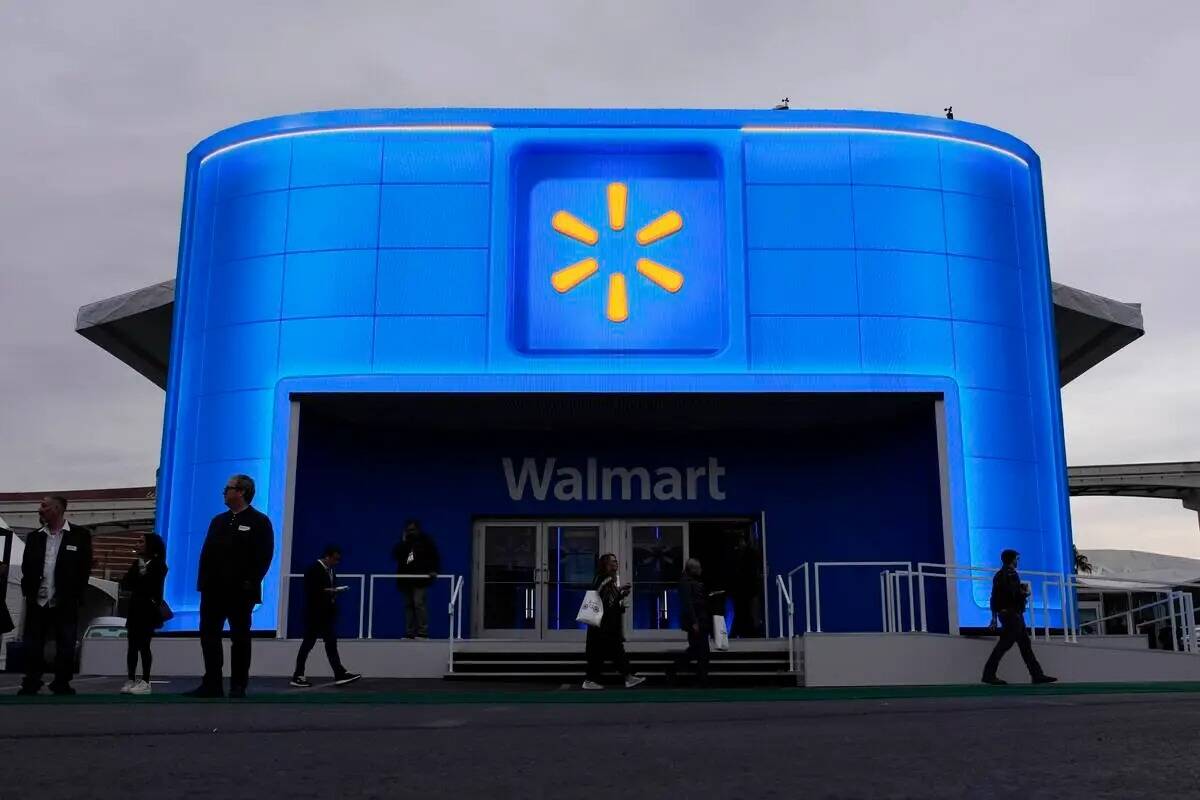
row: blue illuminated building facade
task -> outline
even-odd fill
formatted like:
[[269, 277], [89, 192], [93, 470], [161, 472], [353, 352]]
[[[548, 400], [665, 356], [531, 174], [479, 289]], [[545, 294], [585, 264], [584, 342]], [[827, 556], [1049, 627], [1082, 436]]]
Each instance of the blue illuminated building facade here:
[[[188, 160], [158, 508], [171, 558], [168, 595], [182, 629], [195, 627], [195, 564], [227, 475], [250, 473], [277, 531], [277, 553], [254, 627], [288, 632], [288, 572], [300, 572], [330, 540], [344, 546], [346, 574], [393, 573], [389, 554], [405, 517], [418, 517], [440, 545], [444, 572], [466, 575], [470, 635], [550, 637], [572, 629], [577, 600], [599, 551], [617, 551], [636, 585], [633, 632], [671, 627], [674, 579], [683, 553], [703, 558], [716, 576], [734, 557], [757, 562], [727, 583], [762, 587], [737, 613], [775, 630], [766, 586], [804, 561], [893, 561], [989, 565], [1014, 546], [1029, 569], [1069, 571], [1071, 546], [1040, 166], [1031, 148], [1005, 133], [957, 121], [881, 113], [788, 111], [378, 110], [303, 114], [248, 123], [206, 138]], [[987, 624], [986, 590], [941, 597], [937, 626]], [[827, 631], [878, 620], [878, 598], [826, 607]], [[377, 582], [374, 636], [396, 636], [399, 624], [382, 610], [393, 584]], [[853, 580], [871, 588], [877, 569], [830, 579], [830, 596], [849, 597]]]

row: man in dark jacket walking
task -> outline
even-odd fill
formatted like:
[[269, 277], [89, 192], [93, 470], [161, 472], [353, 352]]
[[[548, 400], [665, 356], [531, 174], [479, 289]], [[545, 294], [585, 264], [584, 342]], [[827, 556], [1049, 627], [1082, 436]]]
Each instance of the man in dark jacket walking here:
[[440, 559], [437, 547], [432, 538], [422, 531], [418, 520], [410, 519], [405, 522], [404, 537], [393, 549], [392, 555], [397, 564], [397, 574], [404, 576], [397, 581], [405, 599], [406, 637], [410, 639], [428, 639], [428, 620], [427, 599], [428, 587], [432, 584], [440, 570]]
[[27, 666], [19, 695], [36, 695], [42, 686], [43, 654], [46, 637], [52, 634], [56, 643], [54, 678], [49, 688], [55, 695], [75, 695], [75, 691], [70, 685], [74, 670], [79, 610], [83, 603], [92, 564], [92, 547], [90, 531], [80, 526], [71, 526], [65, 518], [68, 501], [60, 496], [48, 496], [41, 501], [38, 514], [43, 527], [28, 536], [23, 557], [21, 587], [25, 599], [24, 636]]
[[274, 537], [272, 524], [267, 516], [250, 505], [255, 495], [255, 483], [248, 475], [239, 474], [230, 476], [222, 492], [227, 511], [214, 517], [210, 525], [201, 551], [196, 588], [200, 594], [200, 635], [205, 671], [202, 684], [186, 696], [210, 698], [223, 696], [222, 675], [223, 666], [222, 631], [228, 620], [231, 638], [230, 698], [245, 698], [251, 660], [251, 616], [254, 606], [262, 601], [262, 582], [273, 560]]
[[338, 595], [346, 588], [337, 586], [335, 568], [341, 560], [341, 549], [331, 544], [325, 548], [322, 558], [313, 563], [304, 573], [305, 613], [305, 632], [297, 657], [296, 665], [290, 685], [300, 688], [310, 688], [313, 684], [305, 677], [305, 667], [307, 658], [319, 637], [323, 640], [327, 657], [337, 685], [345, 685], [358, 680], [361, 676], [346, 670], [340, 660], [337, 645], [336, 623]]
[[1045, 675], [1034, 653], [1024, 621], [1024, 614], [1028, 598], [1028, 588], [1021, 582], [1017, 569], [1020, 553], [1010, 548], [1001, 553], [1002, 568], [994, 575], [990, 603], [992, 619], [989, 627], [995, 629], [998, 620], [1000, 627], [1000, 637], [986, 663], [983, 671], [982, 682], [994, 685], [1004, 685], [1008, 682], [997, 677], [997, 669], [1002, 658], [1013, 645], [1017, 645], [1033, 682], [1037, 684], [1056, 682], [1057, 678]]
[[687, 635], [688, 647], [667, 670], [668, 677], [673, 678], [695, 660], [697, 678], [701, 685], [707, 682], [710, 652], [709, 643], [712, 627], [712, 618], [708, 611], [708, 597], [701, 579], [702, 568], [699, 560], [692, 558], [687, 560], [683, 576], [679, 583], [680, 625]]

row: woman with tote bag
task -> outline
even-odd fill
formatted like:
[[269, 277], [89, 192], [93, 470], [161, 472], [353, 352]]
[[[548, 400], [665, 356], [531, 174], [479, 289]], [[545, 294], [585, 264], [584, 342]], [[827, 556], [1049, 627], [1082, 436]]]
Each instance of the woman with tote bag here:
[[599, 682], [605, 663], [611, 663], [622, 677], [626, 688], [632, 688], [644, 682], [645, 678], [638, 676], [632, 672], [624, 647], [623, 624], [626, 598], [630, 592], [631, 586], [619, 587], [617, 576], [618, 564], [615, 554], [604, 554], [599, 561], [598, 570], [591, 589], [598, 594], [602, 605], [602, 612], [599, 625], [588, 625], [586, 643], [587, 676], [581, 687], [586, 690], [601, 690], [605, 687]]
[[[155, 630], [163, 625], [169, 613], [162, 598], [167, 567], [165, 563], [165, 545], [163, 539], [155, 533], [145, 533], [140, 553], [120, 583], [122, 589], [130, 592], [126, 621], [127, 639], [127, 681], [121, 690], [121, 694], [144, 695], [151, 693], [150, 676], [152, 663], [151, 642]], [[141, 679], [135, 679], [139, 656], [141, 660]]]

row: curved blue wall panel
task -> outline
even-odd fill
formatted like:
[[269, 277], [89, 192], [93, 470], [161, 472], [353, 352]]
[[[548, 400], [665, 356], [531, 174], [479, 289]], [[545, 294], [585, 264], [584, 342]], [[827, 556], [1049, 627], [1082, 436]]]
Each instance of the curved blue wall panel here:
[[[492, 391], [526, 391], [543, 378], [582, 376], [597, 391], [635, 391], [651, 377], [665, 391], [753, 391], [769, 375], [800, 391], [938, 391], [947, 397], [954, 561], [990, 564], [1005, 545], [1023, 550], [1027, 567], [1058, 571], [1068, 565], [1070, 539], [1039, 164], [1029, 147], [999, 131], [947, 120], [858, 112], [381, 110], [327, 112], [248, 123], [205, 140], [189, 155], [158, 511], [173, 559], [167, 594], [185, 627], [193, 619], [195, 559], [227, 474], [246, 471], [259, 481], [259, 505], [282, 531], [290, 390], [355, 392], [377, 376], [448, 375], [463, 389], [490, 375]], [[274, 628], [278, 609], [278, 558], [255, 627]], [[982, 589], [959, 599], [959, 621], [969, 625], [985, 618]], [[551, 275], [592, 258], [597, 269], [576, 281]], [[623, 186], [621, 221], [610, 217], [614, 183]], [[570, 212], [585, 228], [559, 229], [556, 212]]]

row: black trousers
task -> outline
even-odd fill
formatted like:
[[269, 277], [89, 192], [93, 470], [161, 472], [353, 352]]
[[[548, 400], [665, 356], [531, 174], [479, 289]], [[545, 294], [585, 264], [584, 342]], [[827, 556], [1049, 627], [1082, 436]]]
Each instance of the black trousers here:
[[1043, 675], [1042, 669], [1035, 656], [1022, 613], [1013, 612], [999, 612], [999, 617], [1001, 626], [999, 639], [985, 665], [983, 672], [983, 679], [995, 678], [1001, 660], [1011, 647], [1016, 644], [1031, 676], [1035, 678]]
[[51, 607], [42, 607], [36, 602], [26, 602], [23, 639], [26, 655], [26, 671], [22, 687], [35, 691], [43, 685], [43, 655], [47, 638], [52, 636], [56, 644], [53, 687], [67, 687], [74, 674], [78, 619], [78, 607], [73, 603]]
[[224, 625], [228, 621], [231, 639], [231, 655], [230, 686], [245, 689], [248, 685], [249, 670], [251, 661], [251, 615], [254, 603], [243, 595], [207, 592], [201, 594], [200, 611], [200, 637], [205, 669], [204, 684], [211, 688], [221, 688], [224, 662], [222, 636]]
[[631, 669], [620, 631], [610, 632], [598, 628], [588, 627], [585, 650], [587, 665], [587, 680], [599, 682], [606, 663], [611, 663], [620, 675], [627, 676], [631, 674]]
[[346, 672], [340, 660], [337, 644], [337, 638], [334, 621], [320, 622], [307, 624], [304, 637], [297, 655], [294, 676], [305, 676], [306, 661], [318, 638], [322, 639], [327, 657], [335, 678], [340, 678]]
[[675, 661], [673, 666], [675, 671], [687, 669], [694, 660], [696, 667], [696, 675], [702, 679], [706, 677], [708, 673], [710, 654], [709, 633], [702, 628], [699, 632], [688, 630], [687, 635], [688, 645], [686, 649]]
[[140, 656], [142, 669], [142, 679], [149, 683], [152, 665], [151, 641], [153, 637], [153, 628], [133, 626], [127, 628], [127, 676], [129, 680], [134, 680]]

